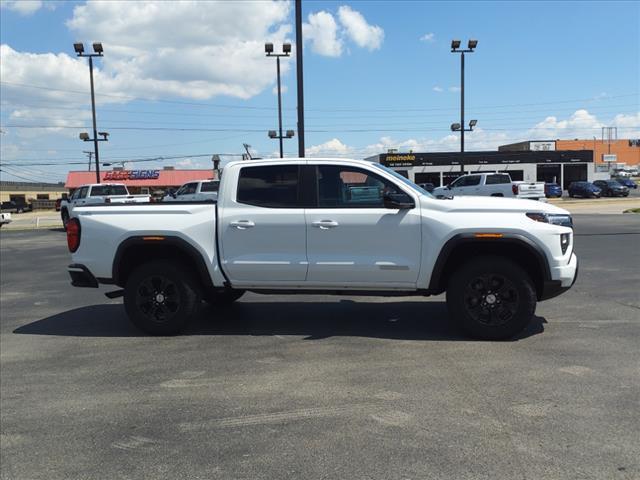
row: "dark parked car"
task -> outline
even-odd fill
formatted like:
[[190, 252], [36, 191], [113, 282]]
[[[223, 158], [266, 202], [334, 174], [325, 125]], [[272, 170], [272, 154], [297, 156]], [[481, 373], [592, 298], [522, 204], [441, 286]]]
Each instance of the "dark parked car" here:
[[432, 193], [435, 187], [434, 184], [430, 183], [422, 183], [418, 184], [418, 186], [430, 193]]
[[545, 183], [545, 196], [549, 198], [558, 197], [562, 197], [563, 191], [562, 187], [559, 184], [555, 183]]
[[616, 181], [622, 185], [625, 186], [630, 189], [634, 189], [638, 188], [637, 184], [632, 179], [628, 178], [615, 178], [615, 182]]
[[618, 181], [612, 180], [599, 180], [594, 182], [593, 182], [595, 186], [601, 189], [601, 195], [610, 197], [617, 196], [623, 196], [625, 197], [629, 195], [629, 189], [625, 186], [621, 185]]
[[24, 202], [11, 200], [11, 201], [2, 202], [0, 205], [0, 211], [4, 212], [13, 213], [22, 213], [27, 211], [31, 211], [31, 205]]
[[599, 198], [601, 194], [601, 190], [591, 182], [583, 181], [579, 181], [577, 182], [573, 182], [569, 185], [568, 189], [568, 193], [570, 197]]

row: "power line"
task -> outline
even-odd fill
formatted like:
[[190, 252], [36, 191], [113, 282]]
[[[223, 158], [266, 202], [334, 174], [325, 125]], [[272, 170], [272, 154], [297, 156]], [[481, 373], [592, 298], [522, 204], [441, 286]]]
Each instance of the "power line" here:
[[[241, 105], [236, 105], [196, 102], [191, 102], [141, 97], [116, 94], [109, 94], [101, 93], [96, 96], [100, 96], [165, 103], [224, 108], [231, 108], [257, 110], [275, 110], [276, 107], [264, 107]], [[377, 108], [330, 108], [308, 109], [308, 111], [327, 112], [372, 112], [409, 111], [443, 111], [455, 109], [454, 107], [432, 108], [427, 109], [423, 108], [403, 107], [397, 107]], [[544, 105], [561, 104], [590, 101], [598, 101], [602, 99], [592, 97], [577, 99], [515, 104], [495, 105], [479, 106], [469, 107], [474, 109], [495, 108], [500, 108]], [[13, 82], [0, 81], [0, 84], [11, 85], [37, 89], [87, 95], [89, 91], [82, 91], [62, 89], [58, 89], [46, 86], [26, 84]], [[608, 99], [638, 96], [638, 91], [633, 93], [610, 96], [606, 97]], [[286, 110], [296, 110], [293, 107]]]

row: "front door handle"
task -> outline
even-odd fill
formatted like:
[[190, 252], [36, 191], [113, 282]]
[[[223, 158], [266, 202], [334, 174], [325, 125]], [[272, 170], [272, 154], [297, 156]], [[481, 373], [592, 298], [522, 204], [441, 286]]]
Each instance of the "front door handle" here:
[[338, 222], [330, 220], [319, 220], [321, 221], [316, 221], [312, 222], [312, 226], [318, 228], [325, 230], [327, 229], [334, 228], [339, 226]]
[[237, 220], [239, 221], [234, 221], [230, 222], [230, 226], [234, 227], [240, 230], [251, 228], [255, 226], [255, 222], [248, 220]]

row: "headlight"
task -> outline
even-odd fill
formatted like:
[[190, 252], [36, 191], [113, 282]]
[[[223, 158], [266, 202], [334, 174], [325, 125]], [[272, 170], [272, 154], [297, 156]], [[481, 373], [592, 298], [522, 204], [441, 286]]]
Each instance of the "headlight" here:
[[571, 215], [563, 214], [550, 214], [539, 212], [530, 212], [525, 215], [535, 221], [568, 227], [572, 228], [573, 224]]

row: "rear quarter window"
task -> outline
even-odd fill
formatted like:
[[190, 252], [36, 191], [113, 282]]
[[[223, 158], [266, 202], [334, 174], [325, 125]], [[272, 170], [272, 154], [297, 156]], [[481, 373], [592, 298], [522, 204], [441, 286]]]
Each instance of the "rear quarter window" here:
[[500, 174], [496, 174], [494, 175], [488, 175], [486, 179], [486, 183], [487, 185], [498, 184], [510, 184], [511, 180], [509, 176], [508, 175]]

